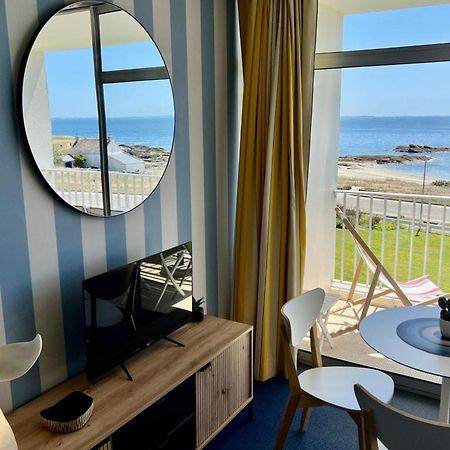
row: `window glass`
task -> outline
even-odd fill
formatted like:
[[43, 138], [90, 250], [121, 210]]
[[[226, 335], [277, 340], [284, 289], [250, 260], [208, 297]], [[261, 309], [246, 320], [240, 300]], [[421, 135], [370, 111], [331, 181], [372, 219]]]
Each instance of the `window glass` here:
[[131, 69], [149, 67], [160, 67], [165, 65], [157, 47], [144, 28], [141, 27], [137, 21], [124, 11], [116, 11], [99, 15], [102, 62], [102, 69], [105, 71]]
[[[369, 171], [376, 178], [377, 173], [392, 174], [392, 179], [400, 173], [414, 181], [414, 177], [423, 175], [425, 159], [428, 165], [426, 175], [430, 181], [450, 178], [450, 152], [445, 148], [450, 146], [450, 88], [448, 81], [450, 74], [450, 62], [346, 69], [341, 70], [342, 85], [341, 90], [339, 152], [340, 157], [351, 158], [344, 163], [341, 158], [339, 170], [341, 185], [358, 174], [361, 178], [367, 178]], [[350, 160], [356, 157], [368, 157], [381, 155], [387, 158], [371, 162], [359, 162]], [[397, 189], [401, 192], [408, 188], [403, 177], [403, 182], [398, 184]], [[402, 157], [404, 161], [397, 163], [391, 161], [398, 157]]]
[[108, 159], [110, 175], [111, 202], [113, 210], [121, 210], [134, 207], [135, 199], [138, 204], [149, 195], [157, 185], [167, 166], [171, 151], [174, 132], [174, 108], [170, 80], [153, 80], [149, 81], [108, 84], [104, 86], [107, 129], [108, 137]]
[[408, 7], [408, 2], [397, 2], [403, 8], [395, 9], [396, 2], [375, 1], [365, 2], [340, 2], [328, 0], [322, 0], [319, 5], [317, 52], [326, 52], [348, 50], [356, 50], [442, 43], [450, 43], [450, 2], [445, 2], [432, 0], [422, 3], [426, 6], [414, 7]]

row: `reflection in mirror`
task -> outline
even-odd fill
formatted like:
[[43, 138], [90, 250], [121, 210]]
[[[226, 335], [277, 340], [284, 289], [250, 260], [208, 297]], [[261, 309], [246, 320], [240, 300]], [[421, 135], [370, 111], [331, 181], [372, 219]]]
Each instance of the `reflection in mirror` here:
[[[118, 11], [107, 14], [99, 15], [100, 35], [102, 45], [101, 49], [102, 67], [104, 71], [131, 69], [147, 67], [160, 67], [165, 65], [160, 53], [152, 40], [144, 28], [126, 12], [122, 11]], [[121, 37], [119, 36], [126, 29], [126, 36]]]
[[[111, 207], [114, 211], [129, 207], [130, 196], [126, 194], [132, 192], [136, 202], [143, 201], [151, 192], [158, 183], [164, 172], [167, 165], [172, 144], [174, 124], [172, 106], [164, 99], [171, 98], [171, 88], [169, 80], [152, 80], [124, 83], [117, 83], [105, 85], [104, 96], [105, 100], [106, 126], [108, 137], [108, 157], [110, 177]], [[135, 117], [126, 117], [123, 98], [134, 105]], [[148, 177], [141, 177], [142, 173], [149, 173]]]
[[163, 175], [170, 157], [174, 132], [174, 108], [171, 84], [160, 52], [144, 28], [126, 12], [111, 4], [99, 2], [79, 2], [62, 9], [47, 22], [37, 36], [26, 58], [21, 89], [24, 130], [33, 158], [41, 173], [56, 193], [70, 205], [86, 213], [104, 216], [121, 214], [137, 206], [150, 195]]

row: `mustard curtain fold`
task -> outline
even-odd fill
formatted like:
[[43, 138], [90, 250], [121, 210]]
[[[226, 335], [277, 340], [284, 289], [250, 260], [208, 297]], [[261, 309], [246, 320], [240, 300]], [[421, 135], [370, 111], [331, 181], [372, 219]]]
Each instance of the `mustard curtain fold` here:
[[317, 4], [317, 0], [239, 0], [239, 9], [244, 75], [244, 85], [238, 187], [235, 251], [234, 298], [234, 319], [255, 325], [255, 378], [265, 380], [277, 374], [282, 365], [279, 329], [279, 313], [281, 305], [301, 291], [305, 250], [305, 216], [306, 182], [309, 155]]

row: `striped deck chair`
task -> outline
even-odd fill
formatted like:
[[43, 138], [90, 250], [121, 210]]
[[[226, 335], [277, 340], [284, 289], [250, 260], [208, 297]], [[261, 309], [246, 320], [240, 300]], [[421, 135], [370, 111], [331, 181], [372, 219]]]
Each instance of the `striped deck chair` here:
[[[428, 275], [425, 275], [416, 279], [405, 282], [401, 282], [394, 279], [361, 237], [352, 225], [340, 208], [336, 208], [336, 214], [343, 222], [346, 228], [350, 232], [360, 257], [351, 286], [347, 300], [347, 302], [353, 306], [363, 304], [362, 312], [359, 316], [360, 321], [366, 316], [372, 300], [376, 298], [385, 296], [389, 294], [394, 293], [404, 306], [423, 305], [427, 305], [435, 303], [440, 296], [446, 295], [440, 288], [431, 281]], [[364, 263], [373, 274], [367, 296], [356, 300], [352, 300]], [[378, 283], [385, 287], [381, 292], [374, 293]]]

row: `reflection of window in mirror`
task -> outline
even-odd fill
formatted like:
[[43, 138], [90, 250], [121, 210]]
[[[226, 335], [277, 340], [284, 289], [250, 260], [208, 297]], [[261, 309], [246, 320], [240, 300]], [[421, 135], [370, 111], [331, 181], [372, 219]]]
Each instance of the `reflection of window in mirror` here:
[[133, 19], [130, 15], [122, 11], [117, 11], [99, 15], [102, 64], [102, 69], [105, 71], [129, 69], [148, 67], [164, 67], [164, 63], [158, 49], [153, 41], [140, 24]]
[[39, 33], [26, 60], [22, 90], [23, 119], [28, 143], [38, 168], [54, 191], [69, 204], [82, 211], [96, 215], [114, 215], [128, 211], [143, 201], [154, 189], [165, 171], [170, 155], [174, 132], [174, 108], [172, 91], [168, 73], [159, 50], [145, 29], [130, 15], [114, 5], [95, 2], [91, 5], [84, 2], [71, 4], [52, 17]]
[[27, 136], [38, 166], [51, 180], [56, 174], [53, 168], [70, 164], [67, 153], [74, 141], [75, 137], [81, 133], [87, 133], [92, 137], [98, 137], [98, 126], [92, 126], [92, 123], [97, 124], [97, 106], [95, 96], [95, 85], [89, 11], [80, 11], [68, 21], [68, 16], [56, 17], [46, 25], [33, 47], [28, 60], [24, 78], [23, 93], [24, 118], [27, 129]]
[[[163, 174], [169, 160], [174, 130], [174, 115], [171, 86], [169, 80], [149, 80], [144, 81], [108, 84], [104, 86], [106, 125], [108, 137], [108, 153], [109, 171], [115, 173], [110, 180], [111, 201], [113, 209], [117, 209], [127, 207], [125, 191], [134, 193], [137, 201], [145, 199], [155, 188]], [[120, 174], [128, 173], [126, 181]], [[145, 173], [151, 175], [144, 178], [139, 175]]]

